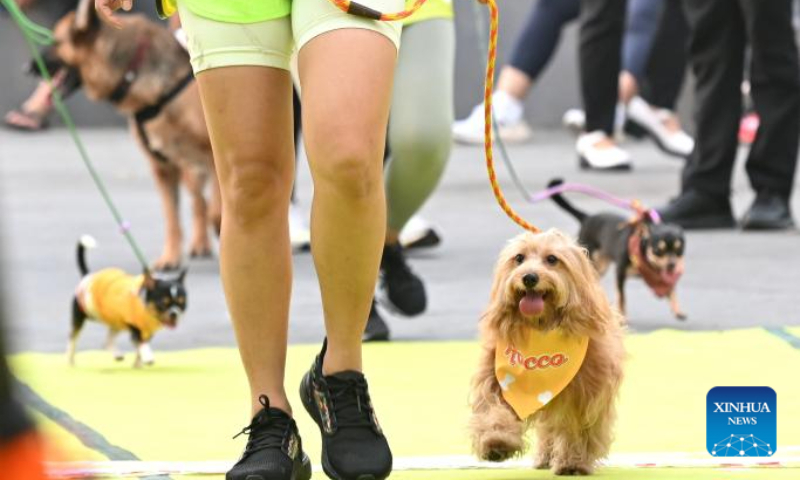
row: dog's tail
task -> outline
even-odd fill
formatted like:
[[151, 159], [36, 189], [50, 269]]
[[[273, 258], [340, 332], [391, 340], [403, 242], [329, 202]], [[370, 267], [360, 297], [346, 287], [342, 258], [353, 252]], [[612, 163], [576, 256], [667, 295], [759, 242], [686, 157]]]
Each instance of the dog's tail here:
[[[556, 193], [550, 197], [557, 205], [577, 219], [579, 222], [583, 222], [588, 215], [575, 207], [570, 203], [560, 194]], [[548, 189], [564, 184], [564, 179], [552, 179], [548, 185]]]
[[78, 266], [81, 276], [85, 276], [89, 273], [89, 269], [87, 265], [85, 257], [85, 253], [87, 249], [91, 249], [96, 247], [97, 243], [95, 239], [89, 235], [83, 235], [79, 240], [77, 246], [77, 262]]

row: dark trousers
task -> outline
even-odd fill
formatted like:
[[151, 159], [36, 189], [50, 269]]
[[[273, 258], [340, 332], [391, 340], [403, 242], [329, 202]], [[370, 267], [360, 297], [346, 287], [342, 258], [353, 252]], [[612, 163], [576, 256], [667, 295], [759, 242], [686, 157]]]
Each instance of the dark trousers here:
[[797, 160], [800, 125], [800, 68], [792, 23], [792, 0], [685, 0], [684, 5], [691, 30], [689, 54], [696, 81], [696, 148], [683, 173], [683, 190], [698, 190], [708, 194], [727, 197], [730, 193], [731, 178], [737, 150], [737, 134], [742, 108], [740, 87], [745, 65], [745, 48], [749, 41], [751, 48], [751, 92], [755, 108], [761, 119], [759, 131], [748, 158], [746, 168], [751, 183], [756, 192], [769, 191], [787, 197], [791, 192]]
[[689, 36], [689, 28], [682, 5], [682, 0], [665, 0], [664, 8], [654, 40], [644, 79], [640, 86], [642, 97], [649, 103], [657, 107], [675, 111], [678, 97], [682, 88], [685, 76], [688, 59], [688, 52], [686, 47]]
[[537, 79], [549, 62], [558, 45], [563, 27], [568, 23], [578, 18], [581, 0], [539, 0], [530, 11], [528, 19], [521, 33], [517, 39], [509, 63], [515, 68], [524, 72], [533, 80]]
[[580, 65], [581, 87], [586, 118], [586, 131], [604, 130], [609, 136], [613, 136], [615, 110], [618, 97], [618, 79], [621, 61], [621, 42], [625, 24], [626, 0], [582, 0], [580, 15], [581, 24], [579, 53]]

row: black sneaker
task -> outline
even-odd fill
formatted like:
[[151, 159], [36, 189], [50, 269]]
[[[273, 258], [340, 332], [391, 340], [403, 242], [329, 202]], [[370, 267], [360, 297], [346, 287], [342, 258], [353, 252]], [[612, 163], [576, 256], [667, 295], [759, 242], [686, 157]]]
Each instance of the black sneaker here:
[[321, 430], [322, 438], [322, 464], [324, 472], [333, 480], [382, 480], [390, 475], [392, 468], [392, 455], [387, 441], [378, 423], [370, 398], [366, 379], [362, 373], [354, 371], [347, 371], [328, 376], [322, 375], [322, 364], [327, 344], [326, 340], [320, 353], [316, 358], [310, 370], [303, 378], [300, 388], [300, 396], [304, 406]]
[[264, 408], [256, 414], [251, 423], [233, 438], [246, 433], [249, 437], [245, 450], [241, 458], [226, 475], [226, 480], [310, 480], [312, 471], [309, 457], [302, 451], [302, 444], [295, 421], [285, 412], [276, 408], [270, 408], [268, 397], [262, 394], [258, 399]]
[[677, 224], [686, 229], [731, 229], [736, 226], [729, 200], [724, 197], [717, 197], [693, 190], [689, 190], [682, 193], [674, 199], [665, 207], [657, 209], [664, 222]]
[[756, 198], [749, 210], [742, 219], [742, 228], [745, 230], [780, 230], [794, 228], [794, 221], [791, 215], [788, 198], [768, 191], [763, 191], [758, 193]]
[[373, 299], [368, 319], [363, 336], [363, 342], [378, 341], [389, 341], [390, 333], [388, 326], [377, 310], [376, 302]]
[[405, 316], [414, 316], [423, 312], [426, 308], [427, 302], [425, 288], [420, 278], [413, 273], [406, 262], [401, 245], [385, 245], [381, 265], [381, 276], [379, 284], [379, 296], [382, 304], [394, 311]]

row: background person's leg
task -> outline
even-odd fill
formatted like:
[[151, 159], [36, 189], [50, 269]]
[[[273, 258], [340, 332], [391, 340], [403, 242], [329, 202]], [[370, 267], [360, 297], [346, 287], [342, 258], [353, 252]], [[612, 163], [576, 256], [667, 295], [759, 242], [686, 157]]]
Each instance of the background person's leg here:
[[626, 26], [622, 46], [622, 69], [619, 80], [619, 101], [627, 105], [630, 100], [639, 93], [647, 63], [649, 58], [663, 8], [663, 0], [628, 0]]
[[798, 148], [798, 136], [800, 132], [800, 66], [798, 62], [798, 51], [791, 22], [792, 0], [775, 0], [768, 2], [753, 0], [741, 0], [751, 46], [751, 93], [756, 111], [760, 117], [760, 126], [747, 161], [747, 171], [752, 185], [757, 194], [756, 202], [745, 217], [743, 228], [784, 228], [793, 225], [788, 203], [792, 190], [797, 162]]
[[[522, 31], [517, 38], [507, 67], [502, 70], [497, 86], [498, 90], [502, 90], [517, 98], [522, 99], [526, 96], [529, 89], [532, 84], [546, 67], [553, 55], [559, 43], [562, 30], [567, 23], [578, 18], [580, 10], [580, 0], [540, 0], [532, 7], [527, 21]], [[522, 74], [527, 82], [518, 80], [514, 81], [511, 77]]]
[[604, 131], [610, 138], [614, 133], [614, 119], [618, 95], [618, 78], [621, 62], [620, 58], [621, 44], [625, 20], [626, 0], [583, 0], [581, 4], [580, 59], [581, 88], [586, 114], [586, 131], [591, 132], [599, 130]]
[[402, 33], [403, 46], [399, 53], [389, 126], [389, 140], [391, 155], [385, 174], [388, 211], [387, 243], [396, 243], [397, 236], [410, 218], [419, 210], [435, 189], [444, 171], [451, 150], [450, 126], [453, 120], [453, 81], [455, 45], [454, 22], [448, 19], [437, 19], [417, 23], [405, 28]]
[[768, 189], [785, 196], [791, 193], [798, 150], [798, 133], [800, 129], [800, 68], [798, 64], [798, 51], [790, 19], [792, 6], [790, 0], [774, 0], [770, 2], [748, 0], [743, 2], [748, 33], [751, 45], [751, 92], [755, 108], [761, 119], [759, 131], [750, 151], [747, 167], [755, 191]]
[[[404, 27], [402, 34], [403, 47], [399, 52], [389, 125], [388, 139], [391, 155], [385, 173], [388, 219], [386, 241], [381, 262], [380, 295], [384, 304], [389, 304], [394, 311], [407, 316], [419, 315], [427, 308], [427, 298], [423, 282], [408, 266], [402, 249], [398, 242], [400, 232], [412, 216], [419, 210], [435, 189], [445, 169], [452, 143], [450, 131], [453, 120], [453, 78], [455, 58], [455, 35], [453, 19], [430, 19]], [[370, 339], [388, 339], [388, 328], [384, 326], [374, 305], [364, 337]]]
[[397, 51], [395, 45], [386, 37], [373, 31], [357, 29], [341, 29], [327, 32], [312, 39], [300, 49], [299, 66], [302, 90], [303, 128], [307, 152], [315, 188], [312, 210], [312, 252], [320, 283], [328, 342], [323, 368], [326, 375], [346, 370], [361, 371], [361, 341], [372, 298], [385, 236], [386, 214], [382, 161]]
[[[580, 6], [580, 0], [539, 0], [532, 8], [526, 24], [516, 41], [510, 62], [501, 69], [492, 99], [494, 118], [498, 128], [496, 132], [503, 141], [510, 143], [523, 142], [531, 138], [531, 131], [524, 118], [524, 100], [536, 80], [547, 65], [556, 49], [564, 25], [578, 17]], [[462, 143], [483, 145], [484, 125], [483, 102], [475, 107], [468, 117], [453, 124], [453, 138]]]
[[690, 58], [696, 78], [695, 96], [696, 100], [695, 115], [697, 130], [694, 150], [683, 171], [681, 194], [659, 212], [665, 221], [678, 224], [688, 229], [731, 228], [735, 226], [729, 199], [731, 178], [737, 149], [737, 132], [741, 108], [741, 96], [740, 87], [744, 62], [745, 28], [741, 10], [729, 0], [688, 0], [684, 4], [691, 29], [690, 42]]
[[642, 97], [649, 103], [654, 106], [674, 111], [686, 74], [686, 69], [688, 62], [688, 54], [686, 46], [689, 38], [689, 26], [683, 8], [681, 0], [665, 0], [664, 9], [656, 36], [651, 51], [642, 88]]
[[728, 0], [685, 1], [685, 7], [692, 32], [690, 42], [690, 58], [696, 78], [696, 101], [695, 114], [697, 126], [695, 150], [683, 173], [683, 191], [698, 190], [714, 197], [727, 200], [730, 192], [730, 181], [737, 148], [736, 134], [741, 113], [741, 96], [740, 87], [744, 65], [745, 27], [740, 9]]
[[580, 55], [580, 67], [581, 85], [585, 114], [584, 134], [579, 136], [576, 147], [581, 167], [599, 170], [627, 170], [631, 168], [630, 156], [616, 145], [613, 139], [618, 99], [618, 92], [621, 57], [621, 43], [625, 20], [626, 0], [582, 0], [581, 6]]

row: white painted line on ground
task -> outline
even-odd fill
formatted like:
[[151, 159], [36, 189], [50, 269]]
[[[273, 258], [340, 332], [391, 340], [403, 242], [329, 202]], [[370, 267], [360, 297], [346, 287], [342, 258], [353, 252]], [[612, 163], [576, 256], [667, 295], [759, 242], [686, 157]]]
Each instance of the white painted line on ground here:
[[[780, 453], [770, 457], [737, 457], [714, 458], [704, 452], [668, 452], [613, 454], [602, 464], [606, 467], [626, 468], [800, 468], [800, 446], [780, 447]], [[49, 473], [56, 478], [107, 477], [126, 475], [131, 476], [205, 474], [224, 474], [233, 466], [233, 461], [101, 461], [97, 462], [54, 462], [48, 464]], [[394, 471], [423, 470], [500, 469], [532, 468], [530, 457], [512, 460], [501, 463], [480, 462], [471, 456], [456, 455], [454, 456], [422, 457], [403, 457], [394, 459]], [[320, 471], [319, 466], [315, 464], [315, 471]]]

